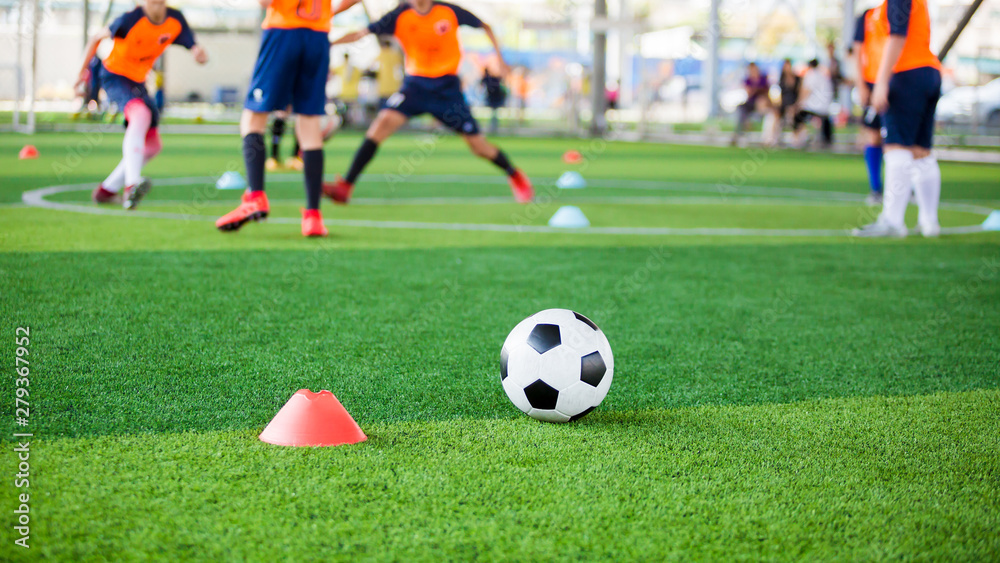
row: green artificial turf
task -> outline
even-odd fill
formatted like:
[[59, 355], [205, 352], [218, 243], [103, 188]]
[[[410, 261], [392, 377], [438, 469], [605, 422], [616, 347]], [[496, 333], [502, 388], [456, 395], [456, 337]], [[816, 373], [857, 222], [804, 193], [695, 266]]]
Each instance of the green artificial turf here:
[[[989, 560], [998, 558], [1000, 357], [1000, 236], [995, 232], [927, 239], [858, 241], [847, 238], [696, 237], [419, 230], [332, 225], [329, 239], [304, 240], [295, 221], [302, 189], [293, 175], [273, 176], [274, 221], [224, 235], [215, 231], [211, 220], [234, 205], [239, 193], [215, 191], [211, 179], [238, 164], [238, 145], [228, 136], [164, 136], [165, 154], [147, 167], [156, 187], [140, 211], [183, 215], [186, 220], [28, 208], [18, 203], [25, 189], [98, 182], [121, 155], [118, 128], [97, 137], [75, 134], [0, 137], [0, 355], [15, 357], [14, 327], [31, 326], [32, 550], [14, 547], [12, 527], [0, 525], [0, 559], [396, 560], [927, 559]], [[328, 220], [408, 221], [542, 225], [560, 204], [580, 205], [596, 226], [723, 227], [846, 229], [871, 216], [871, 209], [829, 200], [866, 191], [864, 168], [858, 157], [613, 143], [595, 148], [591, 141], [502, 139], [505, 150], [539, 182], [549, 200], [523, 208], [504, 201], [510, 192], [492, 165], [474, 160], [457, 139], [404, 136], [384, 145], [350, 207], [323, 206]], [[615, 353], [615, 382], [601, 407], [578, 424], [550, 425], [529, 420], [509, 403], [499, 383], [499, 349], [510, 328], [529, 314], [552, 306], [578, 309], [603, 327]], [[328, 449], [290, 449], [261, 444], [255, 437], [294, 391], [332, 389], [371, 438], [366, 444]], [[945, 199], [989, 208], [1000, 205], [996, 166], [944, 164]], [[14, 377], [0, 378], [2, 475], [14, 474]], [[569, 168], [559, 158], [569, 147], [592, 152], [582, 171], [592, 186], [579, 192], [554, 191], [550, 181]], [[328, 144], [327, 173], [341, 172], [360, 138], [344, 134]], [[945, 225], [974, 225], [983, 214], [951, 209], [941, 212]], [[89, 205], [87, 187], [50, 196], [51, 201]], [[10, 155], [30, 139], [43, 153], [38, 161], [19, 161]], [[1, 509], [10, 516], [18, 492], [8, 484]], [[757, 167], [743, 180], [731, 176], [749, 161]], [[467, 198], [432, 202], [397, 201], [417, 198]]]
[[[935, 559], [992, 560], [1000, 550], [1000, 499], [997, 495], [1000, 395], [995, 390], [896, 398], [873, 397], [767, 405], [600, 412], [573, 426], [541, 424], [521, 417], [367, 424], [369, 440], [359, 445], [314, 449], [281, 448], [258, 442], [254, 431], [144, 433], [93, 438], [49, 440], [37, 446], [39, 507], [35, 555], [74, 561], [113, 559], [286, 560], [537, 560], [760, 559], [783, 560]], [[17, 557], [17, 549], [4, 541], [0, 554]]]

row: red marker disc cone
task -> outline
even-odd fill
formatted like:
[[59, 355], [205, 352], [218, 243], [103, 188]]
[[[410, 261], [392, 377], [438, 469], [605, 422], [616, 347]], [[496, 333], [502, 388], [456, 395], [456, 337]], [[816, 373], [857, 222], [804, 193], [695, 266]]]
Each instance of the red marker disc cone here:
[[25, 145], [19, 153], [19, 159], [23, 160], [28, 159], [35, 159], [39, 157], [39, 153], [37, 149], [34, 145]]
[[573, 150], [569, 150], [563, 155], [563, 159], [565, 163], [570, 164], [576, 164], [581, 163], [583, 159], [582, 155], [579, 151]]
[[307, 389], [303, 389], [296, 392], [280, 410], [259, 436], [260, 440], [272, 444], [288, 446], [329, 446], [358, 443], [367, 440], [366, 436], [354, 420], [333, 394], [326, 390], [314, 393]]

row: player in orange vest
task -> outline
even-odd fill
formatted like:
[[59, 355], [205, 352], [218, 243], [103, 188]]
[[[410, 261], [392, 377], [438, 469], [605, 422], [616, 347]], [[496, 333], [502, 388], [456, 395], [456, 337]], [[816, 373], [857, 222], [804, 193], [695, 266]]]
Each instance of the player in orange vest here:
[[295, 131], [301, 145], [307, 208], [302, 210], [302, 234], [308, 237], [328, 235], [319, 210], [323, 171], [323, 138], [321, 118], [325, 113], [325, 86], [329, 69], [331, 0], [259, 0], [261, 6], [266, 8], [260, 49], [249, 88], [240, 125], [248, 187], [238, 208], [215, 221], [220, 231], [236, 231], [251, 220], [258, 221], [267, 217], [269, 210], [264, 181], [267, 156], [264, 135], [270, 113], [291, 107], [296, 116]]
[[940, 232], [937, 213], [941, 187], [940, 167], [932, 153], [935, 109], [941, 94], [941, 64], [930, 48], [931, 25], [926, 0], [887, 0], [869, 16], [873, 19], [872, 31], [875, 42], [885, 42], [879, 58], [875, 83], [871, 96], [871, 104], [882, 116], [884, 127], [885, 186], [882, 211], [877, 221], [854, 231], [855, 236], [876, 237], [905, 237], [908, 233], [904, 220], [906, 209], [911, 193], [915, 194], [919, 210], [918, 224], [920, 232], [926, 237], [937, 237]]
[[858, 76], [857, 86], [863, 110], [863, 138], [866, 145], [864, 155], [870, 183], [870, 193], [866, 201], [871, 205], [881, 205], [883, 191], [882, 172], [883, 150], [881, 133], [882, 123], [879, 114], [871, 105], [871, 92], [877, 79], [878, 66], [884, 46], [884, 37], [878, 36], [875, 32], [879, 10], [868, 9], [858, 18], [855, 32], [854, 43], [855, 62]]
[[154, 63], [170, 44], [177, 44], [188, 48], [199, 64], [207, 63], [207, 54], [195, 41], [194, 35], [180, 11], [166, 6], [165, 0], [145, 0], [143, 5], [117, 18], [111, 25], [95, 34], [87, 44], [83, 67], [77, 81], [77, 89], [91, 78], [89, 64], [103, 40], [113, 38], [115, 46], [99, 67], [101, 87], [124, 114], [126, 127], [123, 143], [123, 157], [117, 168], [93, 191], [92, 198], [96, 203], [110, 203], [124, 187], [122, 200], [125, 209], [134, 209], [151, 187], [150, 180], [141, 177], [142, 166], [159, 153], [162, 147], [157, 127], [159, 116], [156, 105], [147, 92], [145, 80]]
[[405, 53], [405, 76], [401, 90], [390, 96], [369, 129], [345, 177], [324, 186], [324, 193], [336, 202], [346, 204], [349, 200], [357, 179], [380, 145], [412, 117], [428, 113], [461, 135], [475, 155], [490, 161], [506, 172], [515, 199], [523, 204], [533, 199], [533, 189], [527, 177], [513, 166], [504, 152], [486, 140], [473, 116], [462, 91], [461, 82], [457, 74], [462, 55], [458, 34], [459, 26], [464, 25], [483, 29], [493, 45], [503, 73], [508, 72], [498, 42], [490, 27], [467, 10], [451, 4], [430, 0], [409, 0], [363, 30], [348, 34], [333, 43], [334, 45], [354, 42], [370, 34], [395, 36]]

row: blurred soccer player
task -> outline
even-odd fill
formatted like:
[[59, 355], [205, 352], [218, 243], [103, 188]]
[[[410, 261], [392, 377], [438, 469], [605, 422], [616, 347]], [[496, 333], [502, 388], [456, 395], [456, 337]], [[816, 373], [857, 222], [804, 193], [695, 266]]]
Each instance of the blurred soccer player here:
[[883, 184], [882, 175], [883, 150], [881, 132], [882, 122], [878, 113], [871, 105], [871, 92], [877, 79], [879, 61], [883, 50], [886, 37], [875, 33], [877, 10], [868, 9], [858, 18], [854, 37], [855, 51], [855, 62], [859, 79], [857, 86], [863, 111], [863, 130], [862, 134], [865, 144], [864, 156], [870, 184], [870, 193], [866, 201], [870, 205], [878, 205], [882, 203]]
[[513, 166], [504, 152], [486, 140], [473, 116], [462, 91], [461, 82], [457, 74], [462, 55], [458, 37], [458, 26], [464, 25], [483, 29], [495, 49], [499, 66], [505, 75], [507, 70], [498, 42], [491, 28], [471, 13], [457, 6], [432, 0], [411, 0], [393, 10], [366, 29], [350, 33], [332, 44], [344, 44], [356, 41], [370, 34], [395, 36], [404, 51], [406, 72], [401, 90], [392, 95], [369, 128], [364, 141], [358, 150], [345, 177], [323, 187], [325, 194], [338, 203], [347, 203], [360, 174], [376, 153], [377, 148], [412, 117], [428, 113], [461, 135], [474, 154], [492, 162], [507, 173], [515, 199], [523, 203], [533, 199], [533, 189], [527, 177]]
[[295, 132], [301, 144], [307, 207], [302, 211], [302, 235], [307, 236], [324, 236], [328, 234], [319, 210], [322, 186], [323, 164], [323, 142], [320, 119], [325, 113], [325, 87], [329, 66], [329, 33], [332, 14], [330, 0], [259, 0], [266, 12], [260, 49], [249, 88], [240, 125], [248, 186], [241, 203], [236, 209], [215, 222], [220, 231], [235, 231], [251, 220], [260, 221], [268, 216], [269, 205], [264, 189], [265, 164], [267, 157], [264, 135], [270, 113], [291, 106], [296, 115]]
[[125, 209], [134, 209], [152, 186], [150, 181], [140, 176], [143, 166], [160, 152], [162, 146], [157, 128], [159, 113], [145, 86], [145, 80], [153, 64], [169, 45], [176, 43], [189, 49], [197, 62], [204, 65], [207, 61], [207, 54], [195, 41], [195, 36], [180, 11], [166, 6], [165, 0], [145, 0], [143, 5], [117, 18], [111, 25], [95, 34], [87, 44], [83, 67], [78, 78], [76, 87], [86, 84], [91, 76], [89, 65], [103, 39], [114, 38], [113, 50], [100, 66], [100, 87], [104, 89], [109, 99], [124, 113], [126, 128], [123, 143], [123, 158], [111, 174], [93, 191], [92, 198], [96, 203], [110, 203], [123, 188], [122, 200]]
[[907, 235], [905, 212], [911, 192], [915, 193], [919, 211], [918, 225], [923, 236], [932, 237], [939, 235], [938, 210], [941, 185], [940, 167], [932, 153], [935, 109], [941, 93], [940, 62], [930, 49], [930, 21], [926, 0], [887, 0], [870, 17], [874, 18], [873, 34], [885, 44], [880, 57], [875, 85], [871, 95], [871, 104], [883, 117], [885, 132], [884, 140], [885, 182], [882, 211], [877, 221], [854, 231], [855, 236], [872, 237], [903, 237]]

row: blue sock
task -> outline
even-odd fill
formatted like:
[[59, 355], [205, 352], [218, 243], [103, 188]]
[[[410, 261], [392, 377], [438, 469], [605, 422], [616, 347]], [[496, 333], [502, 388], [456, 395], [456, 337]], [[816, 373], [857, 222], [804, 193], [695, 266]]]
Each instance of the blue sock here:
[[882, 193], [883, 189], [882, 174], [882, 170], [883, 150], [881, 146], [869, 146], [865, 148], [864, 156], [867, 167], [871, 189], [873, 193]]

